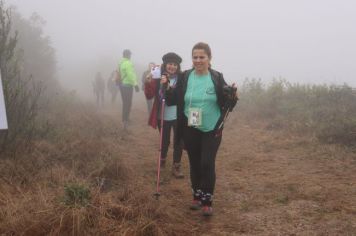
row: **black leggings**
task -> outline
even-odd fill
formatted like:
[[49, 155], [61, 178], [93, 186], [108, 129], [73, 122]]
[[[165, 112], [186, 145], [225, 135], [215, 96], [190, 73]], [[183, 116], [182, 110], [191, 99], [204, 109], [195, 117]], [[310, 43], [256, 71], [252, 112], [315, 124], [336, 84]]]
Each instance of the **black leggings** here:
[[203, 132], [197, 129], [190, 127], [185, 126], [183, 134], [183, 138], [184, 144], [188, 154], [190, 165], [190, 175], [192, 187], [194, 191], [198, 190], [198, 189], [206, 193], [213, 195], [214, 191], [216, 177], [215, 172], [215, 161], [216, 155], [222, 139], [221, 135], [217, 137], [216, 136], [214, 131], [208, 132]]
[[[172, 128], [173, 130], [173, 135], [174, 139], [173, 141], [174, 145], [173, 154], [173, 162], [175, 163], [179, 163], [181, 162], [182, 150], [182, 145], [176, 142], [175, 137], [176, 129], [176, 125], [177, 121], [175, 120], [168, 121], [164, 120], [163, 123], [163, 136], [161, 154], [162, 159], [166, 159], [168, 151], [168, 148], [170, 144], [170, 136]], [[161, 120], [158, 120], [158, 124], [159, 132], [161, 132]]]

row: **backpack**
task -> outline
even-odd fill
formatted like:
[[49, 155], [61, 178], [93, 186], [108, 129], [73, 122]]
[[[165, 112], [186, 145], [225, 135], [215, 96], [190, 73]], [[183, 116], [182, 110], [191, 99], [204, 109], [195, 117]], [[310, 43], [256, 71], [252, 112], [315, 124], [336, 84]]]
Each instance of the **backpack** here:
[[145, 83], [144, 90], [144, 92], [146, 99], [151, 99], [155, 97], [157, 90], [157, 80], [159, 84], [159, 80], [152, 79], [149, 83]]
[[121, 74], [119, 69], [117, 70], [115, 70], [115, 82], [117, 86], [120, 86], [122, 82]]

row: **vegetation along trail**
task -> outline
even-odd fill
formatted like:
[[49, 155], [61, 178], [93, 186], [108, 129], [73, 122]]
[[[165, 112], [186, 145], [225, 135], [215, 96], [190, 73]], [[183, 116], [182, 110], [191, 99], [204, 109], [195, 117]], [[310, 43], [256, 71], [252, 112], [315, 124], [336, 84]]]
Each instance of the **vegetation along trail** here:
[[[162, 172], [163, 182], [161, 188], [160, 206], [169, 209], [173, 215], [178, 214], [176, 221], [166, 223], [173, 224], [190, 225], [192, 234], [222, 235], [238, 234], [245, 235], [353, 235], [356, 230], [356, 154], [339, 146], [321, 144], [309, 137], [292, 135], [282, 130], [272, 129], [262, 122], [254, 122], [245, 118], [236, 111], [230, 117], [224, 131], [223, 142], [217, 158], [217, 182], [214, 207], [215, 215], [208, 219], [203, 218], [199, 212], [192, 212], [188, 208], [191, 197], [187, 156], [184, 154], [183, 160], [185, 179], [179, 180], [170, 175], [170, 162]], [[158, 154], [158, 132], [146, 126], [145, 116], [142, 112], [132, 126], [128, 134], [120, 141], [120, 145], [125, 145], [132, 153], [127, 156], [123, 156], [125, 162], [135, 170], [135, 177], [149, 198], [155, 190], [156, 159]]]
[[157, 201], [153, 195], [156, 190], [156, 164], [159, 146], [158, 131], [147, 126], [147, 115], [145, 107], [135, 106], [127, 133], [121, 129], [119, 108], [106, 108], [97, 110], [91, 105], [79, 101], [69, 106], [56, 105], [55, 115], [50, 117], [51, 131], [44, 138], [33, 141], [30, 151], [22, 153], [19, 149], [16, 155], [0, 159], [0, 235], [356, 235], [356, 153], [350, 148], [334, 144], [323, 144], [311, 136], [288, 131], [271, 125], [268, 121], [245, 117], [240, 107], [230, 115], [224, 131], [223, 140], [217, 158], [217, 180], [214, 205], [214, 216], [205, 219], [199, 211], [188, 210], [191, 196], [187, 155], [183, 154], [182, 165], [185, 179], [175, 179], [171, 174], [171, 157], [162, 172], [161, 195]]
[[[172, 155], [172, 140], [166, 165], [161, 172], [160, 198], [155, 199], [159, 133], [147, 125], [148, 118], [145, 95], [132, 83], [135, 89], [130, 121], [125, 119], [125, 127], [121, 123], [122, 98], [120, 94], [104, 101], [104, 79], [113, 84], [114, 72], [121, 57], [118, 52], [132, 44], [134, 66], [140, 76], [149, 60], [162, 58], [162, 49], [174, 48], [184, 56], [184, 68], [190, 67], [189, 50], [191, 35], [196, 35], [196, 23], [182, 24], [181, 12], [189, 13], [185, 4], [157, 4], [168, 9], [170, 17], [180, 23], [175, 28], [171, 20], [163, 20], [160, 29], [174, 29], [168, 40], [157, 41], [156, 37], [146, 37], [152, 33], [145, 9], [142, 20], [127, 21], [128, 14], [122, 14], [115, 9], [137, 12], [137, 1], [126, 1], [124, 10], [120, 1], [107, 1], [84, 8], [79, 0], [70, 2], [72, 11], [66, 11], [66, 18], [57, 9], [66, 9], [68, 4], [63, 0], [63, 8], [48, 3], [48, 15], [38, 7], [46, 7], [45, 0], [40, 4], [23, 1], [0, 0], [0, 67], [8, 130], [0, 130], [0, 236], [35, 235], [76, 235], [178, 236], [183, 235], [274, 235], [356, 236], [356, 95], [354, 69], [351, 62], [355, 57], [347, 58], [354, 50], [352, 11], [356, 6], [335, 3], [335, 7], [329, 4], [330, 12], [339, 13], [339, 17], [329, 17], [332, 23], [326, 21], [325, 12], [320, 10], [320, 4], [290, 4], [290, 13], [284, 4], [268, 2], [264, 9], [279, 12], [267, 18], [262, 15], [266, 25], [278, 27], [267, 41], [253, 33], [248, 45], [225, 42], [241, 42], [241, 33], [219, 43], [210, 23], [202, 40], [215, 45], [218, 62], [216, 66], [223, 69], [226, 78], [238, 82], [239, 102], [226, 123], [216, 162], [216, 186], [214, 194], [214, 216], [202, 217], [201, 212], [188, 209], [192, 199], [187, 153], [183, 153], [182, 163], [183, 179], [176, 179], [171, 175]], [[255, 7], [233, 5], [248, 1], [230, 1], [232, 5], [218, 4], [225, 9], [206, 14], [216, 7], [205, 1], [192, 8], [194, 1], [189, 1], [191, 14], [184, 18], [205, 23], [211, 20], [200, 16], [216, 17], [222, 35], [234, 36], [229, 26], [224, 33], [223, 25], [234, 25], [237, 33], [249, 28], [266, 35], [265, 24], [258, 24], [262, 30], [256, 29], [256, 22], [244, 19], [257, 19]], [[37, 12], [47, 15], [46, 19], [35, 13], [28, 17], [20, 10], [27, 5]], [[292, 22], [295, 35], [287, 31], [292, 27], [280, 27], [280, 22]], [[91, 24], [99, 21], [102, 26], [115, 24], [115, 30], [111, 27], [98, 27], [98, 33]], [[260, 43], [283, 42], [273, 47], [254, 46]], [[225, 14], [236, 9], [242, 10], [244, 14]], [[310, 19], [324, 19], [309, 21], [306, 9], [310, 9]], [[103, 28], [108, 28], [108, 37], [104, 37]], [[140, 41], [133, 42], [132, 31]], [[297, 35], [309, 35], [302, 41]], [[302, 13], [303, 20], [298, 20], [298, 11]], [[302, 31], [295, 31], [298, 21]], [[80, 7], [78, 11], [72, 6], [75, 2]], [[214, 12], [230, 16], [225, 19]], [[105, 17], [97, 17], [100, 12], [105, 13]], [[97, 73], [98, 83], [92, 83]], [[304, 22], [311, 22], [309, 30]], [[125, 50], [125, 58], [132, 54]], [[99, 99], [95, 103], [93, 91]], [[204, 55], [206, 70], [209, 65]], [[335, 19], [344, 20], [335, 25]], [[55, 35], [46, 35], [47, 30]], [[19, 7], [10, 7], [13, 3]], [[322, 13], [319, 18], [315, 13]]]

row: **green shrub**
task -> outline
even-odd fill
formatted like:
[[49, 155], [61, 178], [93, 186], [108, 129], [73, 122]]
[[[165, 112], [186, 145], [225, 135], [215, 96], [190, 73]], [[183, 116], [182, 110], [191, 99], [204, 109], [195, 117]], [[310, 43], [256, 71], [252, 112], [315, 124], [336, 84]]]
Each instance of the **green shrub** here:
[[65, 185], [64, 190], [64, 195], [63, 202], [67, 205], [71, 207], [77, 207], [84, 206], [84, 207], [88, 205], [90, 201], [90, 190], [86, 186], [75, 183], [71, 184]]

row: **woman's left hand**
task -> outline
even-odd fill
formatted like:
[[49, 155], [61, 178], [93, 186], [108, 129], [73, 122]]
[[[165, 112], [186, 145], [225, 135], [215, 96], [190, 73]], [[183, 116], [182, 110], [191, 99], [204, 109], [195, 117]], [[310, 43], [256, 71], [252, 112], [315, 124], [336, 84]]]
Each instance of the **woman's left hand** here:
[[237, 87], [235, 83], [234, 84], [233, 82], [232, 87], [235, 88], [235, 97], [234, 98], [238, 100], [239, 99]]

